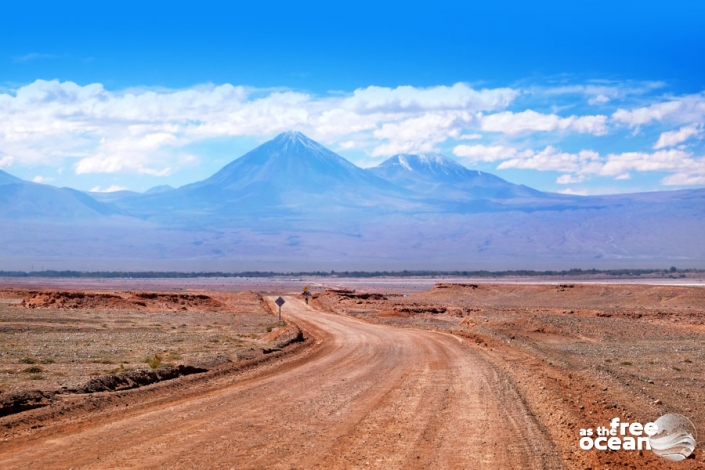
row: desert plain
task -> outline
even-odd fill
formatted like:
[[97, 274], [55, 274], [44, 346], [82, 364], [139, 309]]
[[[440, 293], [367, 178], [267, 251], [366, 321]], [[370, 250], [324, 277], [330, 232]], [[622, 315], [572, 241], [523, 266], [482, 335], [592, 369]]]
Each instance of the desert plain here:
[[[482, 282], [458, 279], [289, 279], [207, 280], [4, 279], [0, 281], [0, 467], [5, 468], [522, 468], [704, 468], [702, 441], [687, 460], [671, 464], [649, 451], [587, 451], [579, 449], [580, 429], [607, 426], [612, 418], [645, 423], [669, 412], [687, 416], [699, 431], [705, 430], [705, 291], [700, 280], [678, 286], [676, 281], [641, 283], [560, 281]], [[280, 295], [286, 300], [281, 323], [274, 301]], [[300, 293], [306, 285], [313, 294], [308, 304]]]

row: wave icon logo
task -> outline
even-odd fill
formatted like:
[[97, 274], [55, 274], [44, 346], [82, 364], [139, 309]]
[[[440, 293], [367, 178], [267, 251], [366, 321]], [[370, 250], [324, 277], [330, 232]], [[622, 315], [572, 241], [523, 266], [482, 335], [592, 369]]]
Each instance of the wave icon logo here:
[[697, 438], [697, 433], [695, 427], [689, 419], [679, 414], [666, 414], [655, 421], [658, 431], [649, 438], [651, 449], [657, 455], [669, 461], [680, 461], [685, 459], [692, 454], [696, 446]]

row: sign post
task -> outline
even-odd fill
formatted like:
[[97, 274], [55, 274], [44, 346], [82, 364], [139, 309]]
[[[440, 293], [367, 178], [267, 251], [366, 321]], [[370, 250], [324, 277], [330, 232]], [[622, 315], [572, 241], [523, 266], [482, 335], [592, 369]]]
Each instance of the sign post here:
[[279, 319], [280, 323], [282, 321], [281, 314], [281, 308], [285, 301], [282, 297], [278, 297], [275, 301], [279, 308]]

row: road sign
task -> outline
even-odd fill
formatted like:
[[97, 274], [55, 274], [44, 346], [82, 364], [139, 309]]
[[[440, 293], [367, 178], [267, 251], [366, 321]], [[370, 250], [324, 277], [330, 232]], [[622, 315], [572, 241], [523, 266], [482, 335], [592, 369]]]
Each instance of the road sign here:
[[279, 320], [281, 323], [281, 308], [285, 301], [282, 297], [278, 297], [275, 301], [279, 308]]
[[309, 291], [309, 287], [307, 286], [305, 286], [303, 290], [305, 291], [303, 292], [307, 292]]

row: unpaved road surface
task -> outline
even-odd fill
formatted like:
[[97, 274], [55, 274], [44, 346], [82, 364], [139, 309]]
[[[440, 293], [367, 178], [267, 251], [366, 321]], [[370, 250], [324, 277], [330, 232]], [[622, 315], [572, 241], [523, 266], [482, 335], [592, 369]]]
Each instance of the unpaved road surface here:
[[515, 387], [482, 354], [479, 349], [447, 334], [372, 324], [349, 317], [322, 312], [289, 296], [283, 312], [317, 339], [318, 345], [306, 359], [283, 365], [280, 370], [233, 381], [200, 394], [125, 409], [68, 426], [58, 422], [0, 444], [0, 468], [270, 468], [274, 469], [343, 468], [492, 468], [562, 468], [555, 449], [523, 405]]

